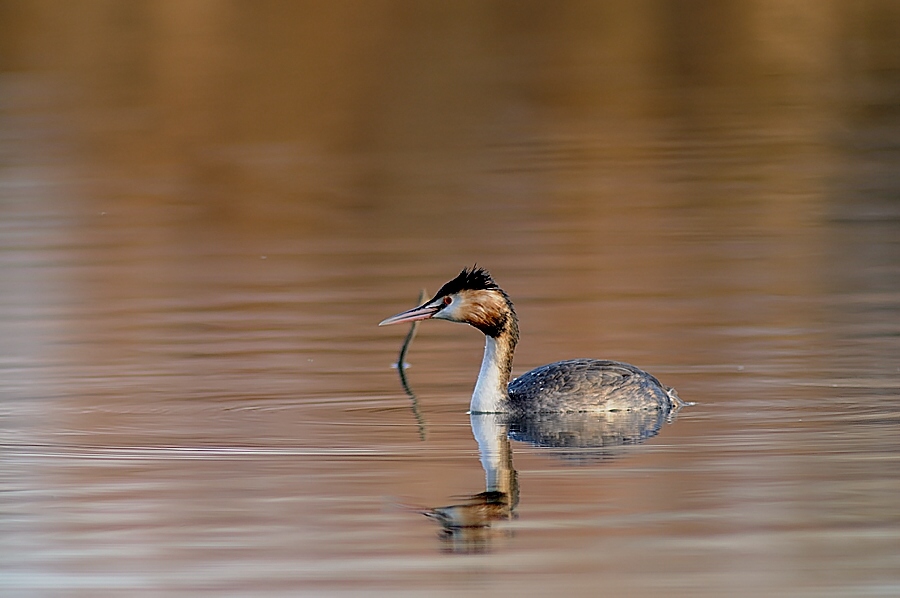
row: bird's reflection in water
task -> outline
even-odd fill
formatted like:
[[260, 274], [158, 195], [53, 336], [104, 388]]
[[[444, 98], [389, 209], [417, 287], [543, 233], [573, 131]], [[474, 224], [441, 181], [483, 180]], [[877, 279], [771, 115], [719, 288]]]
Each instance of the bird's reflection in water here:
[[678, 408], [670, 410], [651, 410], [615, 411], [597, 414], [585, 413], [540, 413], [514, 419], [509, 422], [509, 436], [515, 440], [529, 443], [535, 446], [555, 449], [554, 454], [571, 460], [590, 461], [609, 458], [627, 451], [627, 446], [641, 443], [657, 434], [665, 422], [673, 420]]
[[470, 419], [473, 434], [478, 444], [481, 463], [485, 473], [485, 491], [471, 496], [457, 503], [424, 511], [425, 515], [440, 523], [443, 548], [450, 552], [483, 552], [489, 548], [492, 537], [499, 532], [491, 526], [496, 521], [513, 519], [519, 496], [517, 474], [512, 462], [512, 454], [508, 432], [508, 417], [501, 414], [471, 414]]
[[460, 553], [486, 552], [491, 544], [492, 536], [498, 532], [492, 525], [495, 521], [512, 518], [514, 506], [510, 502], [509, 494], [499, 491], [486, 491], [470, 497], [461, 503], [432, 509], [424, 512], [426, 516], [434, 519], [440, 523], [441, 529], [439, 536], [446, 551]]
[[517, 418], [501, 414], [470, 414], [470, 421], [473, 433], [478, 444], [481, 463], [485, 473], [485, 491], [450, 505], [424, 510], [424, 514], [441, 524], [440, 537], [445, 551], [463, 553], [484, 552], [490, 549], [492, 538], [508, 532], [501, 527], [495, 527], [494, 523], [515, 518], [515, 510], [520, 500], [517, 473], [513, 465], [510, 438], [537, 446], [562, 450], [555, 453], [567, 459], [586, 461], [610, 458], [627, 450], [626, 446], [639, 443], [657, 434], [663, 424], [675, 414], [669, 410], [625, 411], [602, 413], [538, 414]]

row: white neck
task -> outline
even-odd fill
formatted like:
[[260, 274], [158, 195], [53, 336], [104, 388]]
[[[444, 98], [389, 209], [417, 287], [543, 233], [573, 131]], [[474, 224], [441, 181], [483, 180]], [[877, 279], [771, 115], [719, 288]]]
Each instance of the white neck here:
[[509, 380], [512, 358], [512, 349], [509, 338], [503, 335], [496, 338], [487, 335], [483, 360], [470, 405], [470, 413], [504, 413], [508, 411], [508, 404], [509, 400], [507, 388]]

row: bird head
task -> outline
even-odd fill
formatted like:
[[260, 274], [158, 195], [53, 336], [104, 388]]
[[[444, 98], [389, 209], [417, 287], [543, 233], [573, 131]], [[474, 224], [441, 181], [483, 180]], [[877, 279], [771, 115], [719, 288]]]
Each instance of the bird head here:
[[505, 292], [496, 284], [489, 273], [482, 268], [474, 267], [470, 269], [463, 269], [458, 276], [444, 284], [434, 297], [419, 306], [383, 320], [379, 326], [429, 319], [439, 319], [468, 324], [478, 329], [488, 336], [496, 337], [506, 328], [514, 313], [512, 304]]

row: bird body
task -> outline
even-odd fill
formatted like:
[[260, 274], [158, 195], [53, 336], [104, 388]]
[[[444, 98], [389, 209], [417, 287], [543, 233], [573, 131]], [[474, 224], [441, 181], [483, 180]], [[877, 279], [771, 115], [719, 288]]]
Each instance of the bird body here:
[[582, 358], [551, 363], [531, 370], [509, 383], [510, 410], [517, 413], [524, 412], [548, 413], [555, 412], [626, 411], [641, 409], [666, 409], [672, 406], [671, 389], [662, 385], [654, 376], [630, 364], [614, 361]]
[[427, 319], [441, 319], [468, 324], [480, 330], [486, 336], [484, 356], [470, 405], [470, 413], [506, 413], [517, 415], [536, 413], [592, 412], [643, 410], [666, 410], [682, 404], [674, 389], [663, 385], [652, 375], [632, 365], [615, 361], [592, 359], [575, 359], [551, 363], [534, 369], [510, 381], [514, 351], [519, 338], [518, 321], [512, 301], [483, 268], [464, 269], [457, 277], [443, 285], [433, 298], [419, 306], [382, 321], [380, 326]]

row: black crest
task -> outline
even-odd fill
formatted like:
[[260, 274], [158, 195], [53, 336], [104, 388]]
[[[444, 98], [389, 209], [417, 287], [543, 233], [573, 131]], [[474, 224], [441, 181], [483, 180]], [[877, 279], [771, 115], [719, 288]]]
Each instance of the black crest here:
[[464, 290], [499, 290], [499, 286], [494, 282], [488, 270], [474, 266], [470, 269], [463, 269], [457, 277], [444, 284], [434, 297], [440, 297], [457, 293]]

